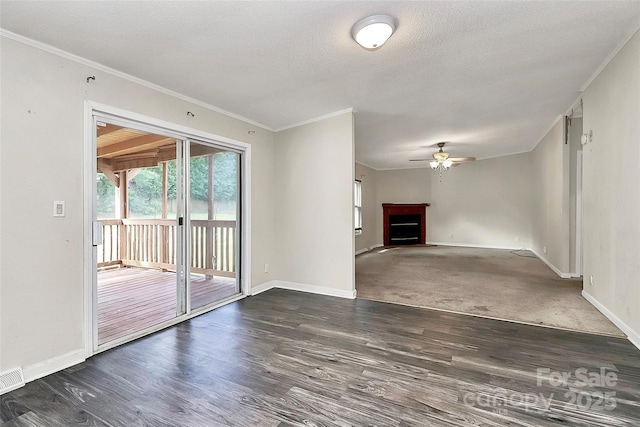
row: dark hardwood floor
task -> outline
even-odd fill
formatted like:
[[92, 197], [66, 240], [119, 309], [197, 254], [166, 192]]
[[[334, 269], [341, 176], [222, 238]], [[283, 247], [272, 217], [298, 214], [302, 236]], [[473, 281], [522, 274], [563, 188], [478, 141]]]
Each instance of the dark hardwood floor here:
[[31, 383], [0, 398], [1, 426], [253, 426], [544, 426], [561, 425], [584, 426], [640, 426], [640, 351], [624, 339], [577, 333], [363, 300], [348, 300], [282, 290], [273, 290], [226, 306], [150, 336], [94, 356], [86, 362]]

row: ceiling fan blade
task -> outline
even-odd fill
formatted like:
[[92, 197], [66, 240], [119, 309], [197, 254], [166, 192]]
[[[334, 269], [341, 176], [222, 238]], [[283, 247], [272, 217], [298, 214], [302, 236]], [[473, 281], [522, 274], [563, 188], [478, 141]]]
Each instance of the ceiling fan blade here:
[[453, 162], [451, 165], [451, 167], [456, 167], [460, 165], [460, 163]]
[[461, 162], [474, 161], [477, 159], [474, 157], [460, 157], [458, 158], [450, 158], [449, 160], [453, 161], [454, 162]]
[[433, 159], [409, 159], [409, 161], [430, 161]]

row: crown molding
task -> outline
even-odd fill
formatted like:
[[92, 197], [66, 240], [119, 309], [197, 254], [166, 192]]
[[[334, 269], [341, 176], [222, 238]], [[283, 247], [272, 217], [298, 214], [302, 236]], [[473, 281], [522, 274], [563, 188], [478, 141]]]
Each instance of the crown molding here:
[[375, 171], [379, 170], [371, 166], [359, 161], [355, 161], [355, 163], [360, 165], [366, 167]]
[[580, 89], [580, 92], [584, 92], [613, 59], [640, 30], [640, 21], [639, 19], [634, 28], [622, 41], [607, 57], [603, 62], [596, 70], [593, 74], [583, 85]]
[[29, 38], [4, 29], [0, 28], [0, 36], [35, 48], [109, 74], [154, 90], [227, 116], [264, 129], [270, 131], [274, 132], [274, 129], [250, 119], [188, 96], [182, 94], [126, 73], [117, 70], [44, 43]]
[[275, 129], [274, 132], [278, 132], [286, 130], [308, 124], [320, 121], [347, 113], [351, 113], [355, 114], [357, 111], [353, 108], [349, 108], [331, 113], [296, 123]]

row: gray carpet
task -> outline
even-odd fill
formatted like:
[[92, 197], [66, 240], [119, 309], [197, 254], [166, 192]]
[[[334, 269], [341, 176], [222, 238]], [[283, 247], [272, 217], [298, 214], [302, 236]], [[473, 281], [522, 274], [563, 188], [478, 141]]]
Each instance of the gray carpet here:
[[581, 296], [582, 280], [561, 279], [530, 251], [517, 251], [438, 246], [430, 247], [411, 246], [385, 249], [379, 248], [356, 257], [356, 288], [358, 298], [439, 309], [600, 334], [625, 336], [618, 328]]

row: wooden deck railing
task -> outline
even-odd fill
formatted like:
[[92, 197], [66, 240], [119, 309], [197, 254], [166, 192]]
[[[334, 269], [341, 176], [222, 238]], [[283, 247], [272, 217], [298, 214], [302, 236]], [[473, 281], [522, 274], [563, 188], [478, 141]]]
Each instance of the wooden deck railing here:
[[[98, 247], [98, 268], [117, 265], [165, 269], [175, 269], [176, 259], [176, 221], [159, 219], [124, 219], [122, 220], [102, 220], [103, 244]], [[214, 276], [235, 277], [236, 221], [208, 220], [191, 220], [191, 272]]]

